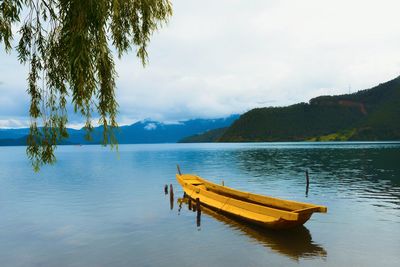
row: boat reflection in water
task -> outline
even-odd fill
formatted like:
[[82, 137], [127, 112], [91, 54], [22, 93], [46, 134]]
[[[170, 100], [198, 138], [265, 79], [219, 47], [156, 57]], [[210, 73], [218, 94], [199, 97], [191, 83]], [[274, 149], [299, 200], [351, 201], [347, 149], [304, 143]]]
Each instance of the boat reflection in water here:
[[[252, 241], [260, 244], [272, 250], [297, 261], [300, 259], [315, 258], [320, 258], [325, 259], [327, 255], [326, 250], [320, 245], [312, 241], [312, 237], [309, 231], [306, 227], [302, 226], [296, 228], [284, 230], [274, 230], [263, 228], [257, 225], [250, 224], [244, 221], [236, 219], [232, 219], [229, 217], [219, 213], [202, 205], [201, 208], [201, 213], [197, 213], [197, 217], [196, 222], [198, 227], [200, 227], [201, 219], [199, 214], [203, 213], [221, 222], [235, 231], [239, 231], [243, 234], [251, 238]], [[184, 204], [190, 208], [187, 197], [178, 198], [179, 212], [181, 212], [182, 206]]]

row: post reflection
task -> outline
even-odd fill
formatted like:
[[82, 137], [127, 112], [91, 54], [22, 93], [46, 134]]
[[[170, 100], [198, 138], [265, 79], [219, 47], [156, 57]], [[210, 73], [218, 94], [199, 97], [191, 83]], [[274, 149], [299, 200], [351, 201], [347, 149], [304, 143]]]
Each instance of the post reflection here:
[[[312, 237], [310, 232], [306, 227], [302, 226], [297, 228], [286, 230], [281, 230], [281, 231], [266, 229], [256, 225], [250, 224], [241, 220], [231, 218], [216, 212], [206, 207], [201, 206], [201, 211], [207, 215], [221, 222], [232, 229], [248, 236], [251, 240], [285, 256], [297, 261], [301, 259], [317, 258], [321, 258], [325, 259], [327, 255], [327, 251], [320, 245], [312, 241]], [[191, 202], [189, 198], [184, 197], [182, 198], [178, 198], [179, 205], [185, 204], [189, 206]], [[196, 223], [198, 228], [200, 227], [201, 221], [201, 213], [197, 213]], [[194, 210], [195, 205], [192, 205], [191, 209]]]

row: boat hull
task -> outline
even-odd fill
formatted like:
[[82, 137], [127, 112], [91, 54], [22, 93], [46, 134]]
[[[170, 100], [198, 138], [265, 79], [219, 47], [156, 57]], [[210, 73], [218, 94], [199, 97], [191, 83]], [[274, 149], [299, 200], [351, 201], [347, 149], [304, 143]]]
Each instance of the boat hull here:
[[201, 205], [204, 205], [213, 210], [260, 226], [275, 229], [287, 229], [302, 225], [309, 220], [314, 212], [326, 212], [326, 207], [317, 205], [292, 201], [285, 200], [258, 195], [236, 190], [231, 188], [214, 184], [195, 175], [183, 174], [181, 175], [177, 174], [176, 178], [182, 187], [186, 195], [192, 199], [200, 201]]

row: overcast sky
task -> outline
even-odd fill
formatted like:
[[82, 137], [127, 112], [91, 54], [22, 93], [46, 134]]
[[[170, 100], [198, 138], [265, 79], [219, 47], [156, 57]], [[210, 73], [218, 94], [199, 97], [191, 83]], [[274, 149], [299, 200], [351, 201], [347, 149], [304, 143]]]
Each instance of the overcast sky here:
[[[132, 52], [116, 62], [119, 75], [116, 92], [120, 107], [119, 124], [128, 124], [147, 118], [169, 122], [192, 118], [210, 118], [226, 116], [233, 113], [241, 113], [255, 107], [287, 105], [306, 101], [318, 95], [347, 93], [369, 88], [400, 75], [400, 28], [398, 20], [399, 0], [337, 0], [333, 1], [317, 0], [288, 1], [250, 0], [172, 0], [174, 13], [168, 25], [153, 35], [149, 51], [149, 65], [143, 69]], [[27, 68], [19, 65], [16, 53], [6, 54], [2, 43], [0, 54], [0, 127], [20, 127], [28, 125], [29, 98], [26, 92], [26, 80]], [[80, 125], [79, 117], [71, 115], [71, 126]]]

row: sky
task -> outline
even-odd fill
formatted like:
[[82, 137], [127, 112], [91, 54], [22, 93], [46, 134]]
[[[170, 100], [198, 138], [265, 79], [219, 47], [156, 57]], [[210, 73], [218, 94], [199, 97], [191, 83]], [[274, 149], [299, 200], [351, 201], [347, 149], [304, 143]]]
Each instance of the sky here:
[[[167, 122], [196, 118], [216, 118], [245, 112], [255, 107], [282, 106], [308, 101], [315, 96], [342, 94], [370, 88], [400, 75], [400, 27], [398, 21], [400, 6], [399, 0], [362, 1], [356, 0], [291, 0], [250, 0], [172, 0], [174, 14], [167, 25], [153, 34], [149, 49], [149, 64], [144, 69], [133, 52], [116, 61], [118, 76], [116, 93], [119, 106], [118, 122], [122, 125], [130, 124], [143, 119], [151, 119]], [[18, 64], [16, 51], [6, 55], [3, 43], [0, 48], [0, 128], [29, 126], [29, 97], [26, 91], [27, 67]], [[82, 118], [71, 113], [69, 126], [77, 128], [82, 126]]]

